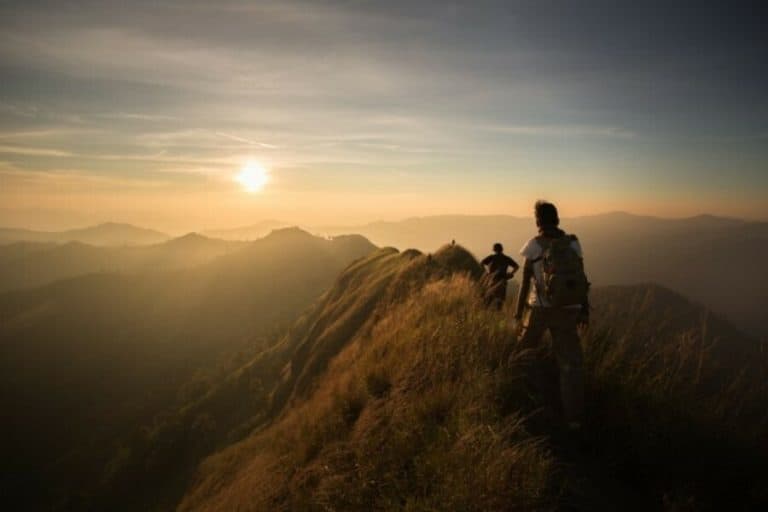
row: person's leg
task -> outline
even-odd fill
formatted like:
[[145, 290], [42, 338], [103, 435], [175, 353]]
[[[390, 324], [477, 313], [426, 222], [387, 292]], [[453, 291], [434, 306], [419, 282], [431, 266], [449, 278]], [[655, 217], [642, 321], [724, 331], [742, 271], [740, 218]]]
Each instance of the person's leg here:
[[521, 328], [518, 337], [518, 344], [523, 348], [529, 349], [538, 347], [546, 329], [546, 324], [542, 308], [534, 307], [527, 307], [524, 312], [521, 322]]
[[506, 280], [502, 280], [497, 284], [497, 288], [495, 290], [495, 298], [496, 306], [498, 310], [502, 310], [504, 303], [506, 299], [507, 291], [507, 284]]
[[553, 351], [557, 360], [560, 372], [560, 389], [564, 415], [567, 422], [572, 426], [580, 425], [583, 420], [584, 410], [583, 356], [577, 329], [578, 311], [569, 309], [552, 310], [551, 320], [549, 324], [552, 336]]
[[540, 307], [527, 307], [523, 313], [517, 337], [517, 345], [511, 356], [511, 367], [518, 376], [523, 378], [524, 388], [526, 396], [524, 401], [517, 404], [527, 410], [539, 409], [552, 401], [547, 399], [548, 383], [543, 370], [542, 345], [542, 339], [546, 330], [545, 313]]
[[495, 278], [493, 274], [487, 274], [480, 280], [484, 291], [484, 302], [487, 307], [497, 307], [499, 292], [499, 281]]

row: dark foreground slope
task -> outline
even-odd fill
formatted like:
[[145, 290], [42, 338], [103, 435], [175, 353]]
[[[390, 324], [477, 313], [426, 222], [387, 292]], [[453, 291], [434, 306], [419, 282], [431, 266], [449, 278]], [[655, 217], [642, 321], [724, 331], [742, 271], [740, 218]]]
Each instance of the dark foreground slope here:
[[[671, 509], [750, 508], [767, 502], [761, 485], [765, 476], [765, 355], [732, 327], [668, 291], [653, 286], [595, 291], [596, 324], [584, 341], [588, 373], [589, 422], [582, 436], [566, 435], [560, 427], [554, 369], [548, 353], [520, 353], [511, 342], [515, 334], [507, 315], [482, 308], [475, 279], [480, 270], [474, 259], [460, 247], [448, 247], [431, 256], [384, 249], [350, 267], [326, 296], [311, 309], [282, 341], [218, 383], [206, 396], [178, 412], [174, 420], [151, 433], [134, 463], [160, 456], [192, 463], [206, 453], [217, 452], [202, 462], [180, 505], [181, 510], [357, 510]], [[176, 452], [162, 452], [169, 440], [179, 440]], [[727, 346], [728, 365], [712, 346]], [[620, 312], [615, 308], [624, 301], [628, 308]]]
[[179, 271], [92, 275], [57, 282], [41, 288], [0, 294], [0, 390], [4, 419], [2, 423], [3, 466], [2, 496], [24, 496], [32, 508], [74, 507], [80, 500], [73, 498], [96, 484], [118, 441], [183, 396], [200, 394], [220, 363], [236, 352], [262, 349], [275, 331], [289, 324], [332, 284], [338, 273], [349, 263], [375, 249], [365, 238], [354, 236], [325, 240], [295, 229], [279, 231], [206, 264]]

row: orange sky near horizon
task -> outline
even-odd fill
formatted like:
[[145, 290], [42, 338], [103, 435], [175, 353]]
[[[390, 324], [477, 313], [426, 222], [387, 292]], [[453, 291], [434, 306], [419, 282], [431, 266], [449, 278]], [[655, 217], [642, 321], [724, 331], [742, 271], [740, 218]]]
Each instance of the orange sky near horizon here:
[[79, 176], [41, 176], [34, 180], [22, 179], [15, 183], [4, 176], [1, 190], [0, 227], [17, 227], [46, 230], [69, 229], [110, 221], [131, 223], [176, 234], [211, 229], [246, 226], [267, 219], [275, 219], [302, 226], [359, 225], [378, 220], [394, 221], [409, 217], [436, 215], [500, 215], [529, 216], [536, 199], [545, 198], [557, 204], [564, 218], [618, 211], [662, 217], [687, 217], [702, 214], [710, 214], [756, 220], [768, 220], [765, 202], [758, 198], [751, 201], [745, 199], [735, 204], [714, 194], [709, 197], [667, 194], [650, 197], [639, 194], [634, 198], [610, 190], [596, 191], [561, 188], [523, 189], [510, 180], [508, 186], [484, 187], [445, 182], [439, 186], [408, 192], [408, 178], [402, 178], [402, 187], [391, 191], [372, 188], [356, 193], [345, 190], [293, 190], [281, 183], [279, 169], [272, 170], [270, 181], [259, 191], [248, 191], [235, 179], [238, 172], [236, 168], [228, 179], [210, 180], [204, 184], [184, 185], [151, 183], [128, 186], [103, 179], [84, 178]]

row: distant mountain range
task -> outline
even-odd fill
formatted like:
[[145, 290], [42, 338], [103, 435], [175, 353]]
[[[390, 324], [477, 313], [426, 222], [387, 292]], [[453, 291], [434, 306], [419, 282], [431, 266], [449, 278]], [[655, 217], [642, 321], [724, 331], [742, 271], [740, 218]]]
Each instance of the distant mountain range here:
[[[756, 222], [705, 215], [680, 219], [668, 219], [615, 212], [598, 215], [563, 219], [562, 228], [578, 236], [584, 249], [588, 273], [594, 285], [613, 285], [655, 282], [674, 289], [722, 314], [753, 335], [768, 337], [768, 328], [762, 318], [763, 304], [768, 303], [768, 267], [764, 263], [768, 257], [768, 222]], [[160, 244], [171, 239], [160, 232], [120, 224], [108, 223], [90, 228], [56, 233], [46, 233], [21, 230], [0, 230], [0, 260], [0, 290], [49, 282], [55, 279], [90, 272], [125, 270], [150, 267], [170, 268], [199, 263], [231, 249], [221, 240], [188, 242], [185, 250], [176, 251]], [[519, 260], [518, 249], [537, 232], [531, 217], [445, 215], [340, 227], [308, 227], [308, 231], [325, 236], [358, 233], [377, 245], [433, 251], [454, 239], [479, 257], [485, 256], [495, 241], [503, 243], [508, 254]], [[265, 220], [242, 228], [206, 231], [205, 236], [235, 241], [257, 240], [285, 224], [278, 220]], [[99, 245], [131, 245], [130, 250], [111, 252], [81, 245], [61, 246], [11, 244], [23, 240], [51, 244], [70, 240]], [[155, 248], [145, 250], [133, 245], [157, 244]]]
[[219, 238], [227, 240], [240, 240], [251, 241], [265, 236], [273, 230], [287, 227], [291, 224], [282, 221], [269, 219], [261, 221], [252, 225], [235, 228], [212, 230], [207, 230], [202, 233], [213, 238]]
[[65, 243], [17, 242], [0, 246], [0, 291], [43, 285], [57, 280], [95, 273], [111, 273], [120, 272], [126, 274], [169, 271], [196, 266], [233, 251], [243, 248], [246, 243], [208, 238], [198, 234], [192, 233], [184, 236], [146, 245], [112, 246], [86, 244], [78, 241]]
[[[372, 242], [380, 246], [412, 247], [427, 251], [433, 251], [452, 240], [462, 244], [479, 257], [490, 251], [493, 242], [503, 242], [508, 255], [516, 256], [523, 243], [537, 232], [533, 217], [521, 217], [502, 215], [441, 215], [409, 218], [401, 221], [379, 221], [361, 225], [331, 226], [312, 228], [314, 232], [330, 235], [342, 233], [359, 233], [370, 238]], [[687, 237], [702, 236], [708, 239], [720, 236], [734, 229], [744, 234], [764, 238], [768, 238], [768, 222], [750, 221], [706, 215], [675, 219], [636, 215], [624, 212], [613, 212], [602, 214], [561, 219], [561, 227], [568, 232], [577, 234], [582, 239], [588, 240], [597, 236], [614, 237], [621, 235], [634, 238], [640, 244], [644, 237], [662, 235], [674, 237]]]
[[[633, 284], [655, 282], [680, 292], [722, 314], [753, 335], [768, 337], [768, 327], [765, 322], [763, 310], [768, 298], [768, 222], [756, 222], [705, 215], [681, 219], [668, 219], [615, 212], [599, 215], [563, 219], [561, 227], [566, 231], [577, 235], [583, 246], [588, 275], [594, 285]], [[426, 251], [433, 251], [452, 240], [463, 245], [480, 258], [490, 253], [493, 242], [501, 242], [509, 255], [519, 260], [518, 252], [526, 240], [537, 234], [533, 219], [508, 216], [470, 216], [454, 215], [414, 218], [398, 222], [379, 222], [363, 225], [319, 229], [320, 233], [330, 234], [355, 232], [365, 236], [378, 246], [411, 247]]]
[[155, 230], [138, 227], [127, 224], [109, 222], [86, 228], [53, 232], [6, 228], [0, 228], [0, 244], [23, 241], [36, 242], [54, 242], [59, 243], [75, 241], [95, 245], [137, 245], [158, 243], [170, 239], [168, 235]]

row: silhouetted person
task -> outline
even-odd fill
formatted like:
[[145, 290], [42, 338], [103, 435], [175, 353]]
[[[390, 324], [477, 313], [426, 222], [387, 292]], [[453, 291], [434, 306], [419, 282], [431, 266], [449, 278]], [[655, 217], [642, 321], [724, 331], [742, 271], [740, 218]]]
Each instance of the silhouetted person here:
[[[500, 311], [506, 299], [507, 289], [507, 280], [512, 278], [515, 272], [519, 269], [519, 265], [510, 257], [503, 253], [503, 247], [501, 243], [495, 243], [493, 246], [493, 253], [485, 258], [481, 261], [482, 265], [487, 268], [488, 273], [486, 278], [488, 287], [485, 298], [487, 305], [495, 305]], [[512, 267], [512, 272], [508, 273], [508, 267]]]
[[584, 398], [583, 383], [583, 358], [577, 327], [587, 325], [589, 320], [588, 283], [583, 266], [582, 249], [576, 236], [568, 235], [559, 228], [559, 217], [555, 205], [539, 200], [535, 205], [535, 216], [539, 234], [524, 245], [520, 252], [525, 259], [521, 286], [515, 316], [521, 325], [518, 341], [527, 348], [538, 347], [547, 329], [551, 333], [553, 350], [559, 368], [560, 378], [560, 392], [564, 416], [570, 428], [579, 428], [583, 419]]

